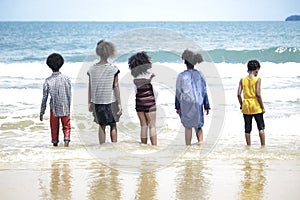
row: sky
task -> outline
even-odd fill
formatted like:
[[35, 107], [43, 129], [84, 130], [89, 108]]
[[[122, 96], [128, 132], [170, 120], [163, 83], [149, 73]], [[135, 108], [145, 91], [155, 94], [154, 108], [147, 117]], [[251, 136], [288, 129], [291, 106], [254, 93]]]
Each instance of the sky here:
[[300, 4], [299, 0], [0, 0], [0, 21], [281, 21], [291, 15], [300, 15]]

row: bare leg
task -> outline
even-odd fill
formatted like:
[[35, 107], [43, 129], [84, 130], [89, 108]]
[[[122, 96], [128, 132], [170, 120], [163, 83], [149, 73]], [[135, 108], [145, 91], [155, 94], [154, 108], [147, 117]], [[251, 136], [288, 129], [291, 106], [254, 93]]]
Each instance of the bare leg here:
[[152, 145], [156, 146], [157, 144], [157, 136], [156, 135], [154, 136], [150, 136], [150, 140]]
[[245, 133], [246, 142], [249, 147], [251, 144], [251, 139], [250, 135], [251, 137], [250, 133]]
[[260, 130], [259, 133], [260, 140], [261, 144], [261, 146], [265, 146], [265, 135], [264, 130]]
[[197, 141], [198, 139], [198, 144], [201, 144], [203, 141], [203, 133], [202, 128], [199, 128], [194, 131], [196, 131]]
[[141, 143], [143, 144], [147, 144], [147, 142], [148, 136], [147, 138], [148, 127], [141, 127]]
[[150, 140], [152, 145], [157, 145], [157, 141], [156, 124], [156, 112], [148, 112], [150, 113], [145, 113], [147, 119], [150, 135]]
[[110, 132], [111, 142], [115, 143], [116, 141], [117, 143], [117, 127], [116, 123], [115, 123], [111, 125], [110, 128]]
[[144, 112], [137, 112], [138, 118], [139, 116], [141, 131], [140, 135], [141, 139], [141, 143], [143, 144], [147, 144], [147, 134], [148, 128], [146, 116]]
[[64, 143], [64, 147], [69, 147], [69, 141], [65, 141]]
[[192, 133], [192, 128], [185, 128], [185, 139], [186, 145], [191, 145]]
[[101, 144], [105, 143], [106, 135], [105, 130], [106, 126], [103, 126], [99, 125], [98, 138], [99, 136], [99, 143]]

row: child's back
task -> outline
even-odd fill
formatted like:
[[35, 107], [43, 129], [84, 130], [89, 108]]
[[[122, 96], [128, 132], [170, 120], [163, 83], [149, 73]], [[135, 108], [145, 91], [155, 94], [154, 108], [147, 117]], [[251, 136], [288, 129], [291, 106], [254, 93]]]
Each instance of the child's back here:
[[43, 121], [43, 116], [45, 112], [47, 100], [50, 94], [50, 122], [51, 134], [53, 146], [57, 146], [59, 141], [59, 121], [61, 121], [63, 129], [65, 146], [69, 146], [70, 138], [70, 131], [71, 127], [70, 122], [70, 115], [71, 93], [71, 82], [69, 78], [58, 71], [63, 66], [64, 60], [62, 56], [56, 53], [52, 53], [54, 54], [49, 55], [47, 59], [47, 65], [51, 68], [53, 72], [51, 76], [46, 79], [43, 88], [43, 97], [41, 105], [40, 114], [40, 120]]

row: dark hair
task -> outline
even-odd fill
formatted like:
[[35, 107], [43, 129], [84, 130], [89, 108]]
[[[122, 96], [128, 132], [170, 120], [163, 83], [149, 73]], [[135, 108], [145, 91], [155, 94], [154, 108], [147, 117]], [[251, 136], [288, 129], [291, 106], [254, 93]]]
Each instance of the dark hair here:
[[131, 75], [134, 77], [136, 77], [139, 75], [143, 74], [147, 72], [147, 70], [151, 68], [151, 59], [147, 54], [146, 52], [142, 51], [143, 52], [139, 52], [131, 56], [128, 60], [128, 64], [131, 71]]
[[253, 71], [259, 69], [260, 69], [260, 63], [256, 60], [250, 60], [247, 65], [248, 71]]
[[184, 62], [188, 68], [193, 68], [197, 63], [201, 63], [203, 60], [202, 55], [199, 53], [195, 53], [190, 50], [186, 49], [182, 54], [182, 58], [184, 61]]
[[49, 55], [47, 59], [46, 63], [49, 67], [50, 68], [51, 68], [53, 72], [57, 72], [61, 68], [64, 63], [64, 59], [63, 58], [60, 54], [56, 53], [53, 53]]

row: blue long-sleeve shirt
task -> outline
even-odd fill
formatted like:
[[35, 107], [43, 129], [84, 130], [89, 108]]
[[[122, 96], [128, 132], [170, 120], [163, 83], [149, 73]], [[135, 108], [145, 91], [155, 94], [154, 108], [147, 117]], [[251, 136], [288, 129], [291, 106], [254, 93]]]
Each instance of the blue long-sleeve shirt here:
[[189, 128], [201, 128], [204, 124], [203, 108], [206, 109], [210, 109], [210, 106], [207, 93], [206, 82], [203, 74], [199, 71], [195, 69], [187, 70], [180, 73], [177, 78], [176, 85], [175, 109], [180, 109], [180, 115], [181, 121], [184, 127]]

